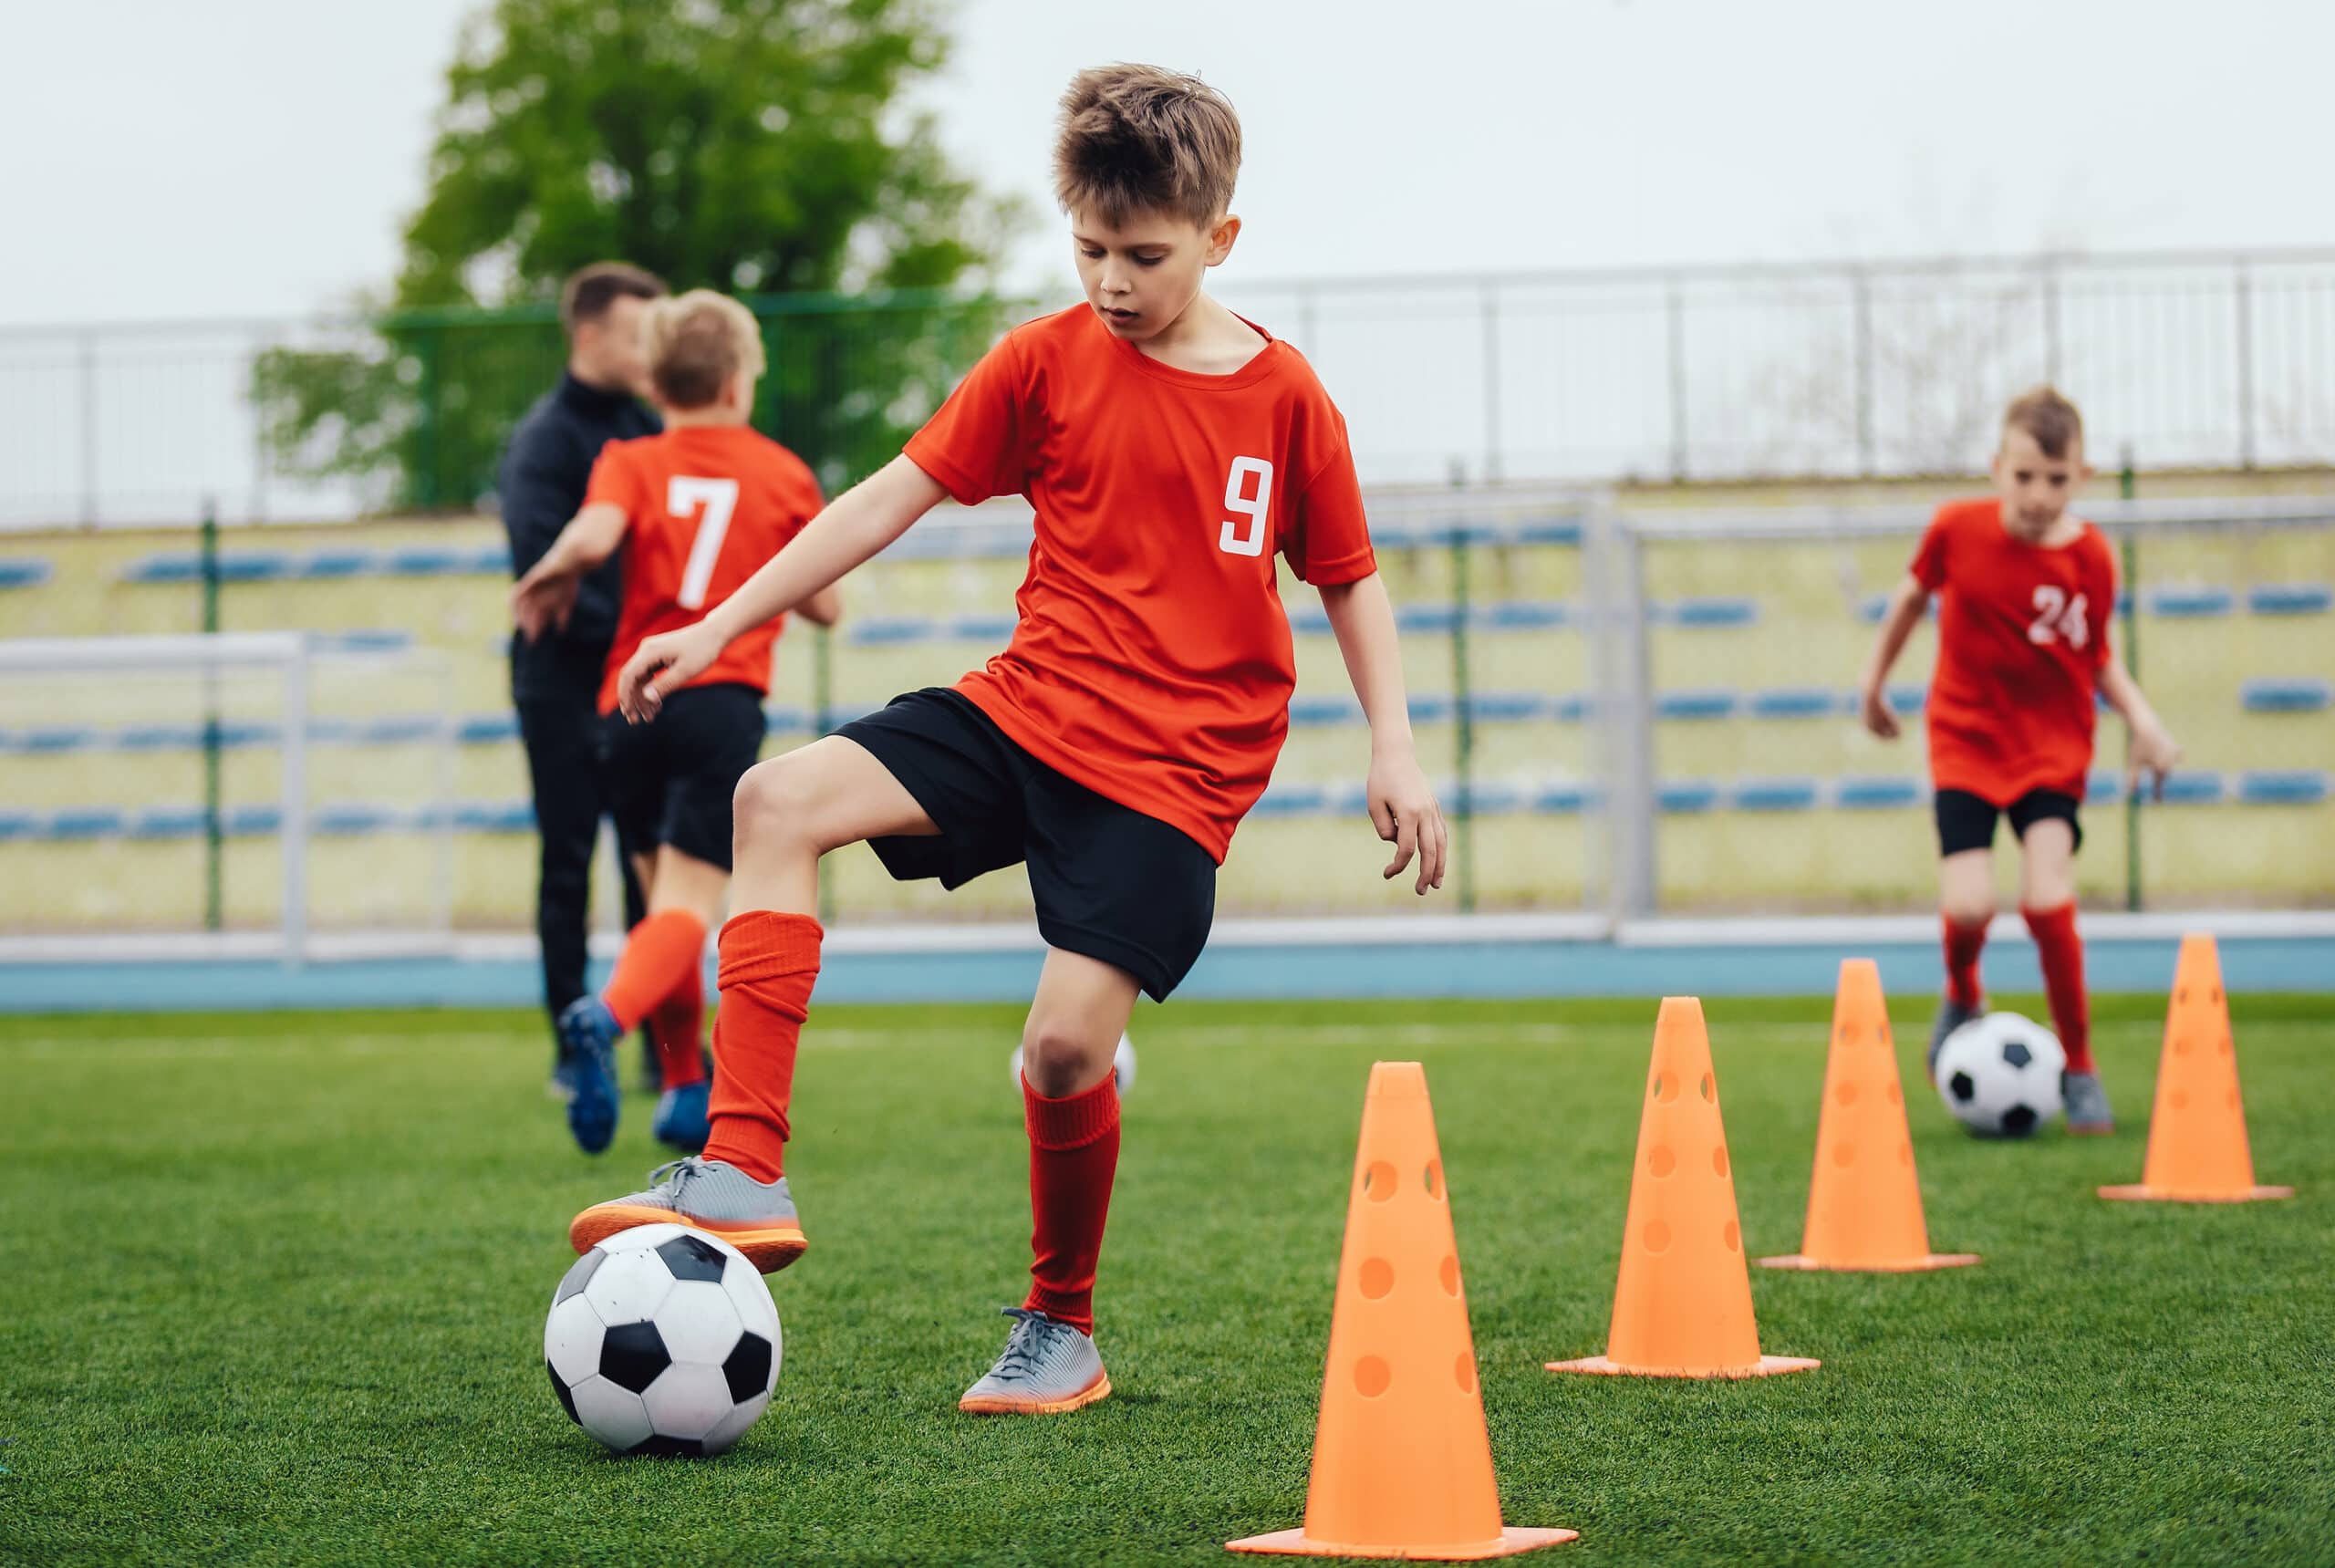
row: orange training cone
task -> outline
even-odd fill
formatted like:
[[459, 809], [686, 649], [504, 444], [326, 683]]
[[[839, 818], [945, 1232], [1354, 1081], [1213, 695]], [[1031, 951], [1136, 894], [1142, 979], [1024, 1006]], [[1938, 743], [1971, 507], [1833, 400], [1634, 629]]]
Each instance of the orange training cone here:
[[1732, 1181], [1703, 1013], [1698, 999], [1665, 998], [1658, 1016], [1606, 1355], [1548, 1365], [1549, 1371], [1702, 1378], [1751, 1377], [1815, 1368], [1818, 1361], [1760, 1355]]
[[1877, 965], [1870, 959], [1850, 959], [1842, 961], [1801, 1254], [1759, 1259], [1766, 1268], [1844, 1272], [1915, 1272], [1976, 1264], [1976, 1254], [1932, 1254], [1929, 1244], [1902, 1090]]
[[1230, 1550], [1244, 1552], [1458, 1561], [1501, 1557], [1576, 1538], [1571, 1530], [1503, 1528], [1455, 1241], [1424, 1069], [1418, 1063], [1378, 1063], [1368, 1082], [1337, 1286], [1303, 1527], [1230, 1542]]
[[2100, 1188], [2100, 1196], [2110, 1199], [2201, 1202], [2238, 1202], [2292, 1197], [2292, 1187], [2256, 1185], [2237, 1075], [2234, 1042], [2214, 938], [2206, 933], [2185, 935], [2180, 950], [2161, 1059], [2142, 1184]]

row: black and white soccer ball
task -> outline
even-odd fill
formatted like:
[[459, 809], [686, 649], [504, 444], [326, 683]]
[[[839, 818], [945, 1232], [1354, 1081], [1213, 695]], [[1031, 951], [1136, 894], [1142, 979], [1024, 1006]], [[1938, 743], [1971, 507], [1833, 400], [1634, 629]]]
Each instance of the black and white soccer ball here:
[[[1117, 1092], [1123, 1098], [1131, 1089], [1136, 1077], [1136, 1059], [1135, 1050], [1128, 1036], [1123, 1033], [1114, 1054], [1114, 1073]], [[1024, 1053], [1017, 1044], [1010, 1058], [1010, 1073], [1012, 1083], [1018, 1095], [1022, 1085]]]
[[718, 1454], [734, 1444], [766, 1409], [781, 1366], [782, 1340], [779, 1317], [762, 1275], [742, 1253], [712, 1235], [671, 1223], [620, 1231], [582, 1255], [558, 1284], [545, 1328], [545, 1359], [553, 1389], [571, 1418], [606, 1446], [621, 1453]]
[[2051, 1031], [2017, 1013], [1995, 1011], [1955, 1029], [1943, 1044], [1935, 1065], [1936, 1085], [1949, 1111], [1976, 1135], [1993, 1137], [2027, 1137], [2061, 1114], [2065, 1051]]

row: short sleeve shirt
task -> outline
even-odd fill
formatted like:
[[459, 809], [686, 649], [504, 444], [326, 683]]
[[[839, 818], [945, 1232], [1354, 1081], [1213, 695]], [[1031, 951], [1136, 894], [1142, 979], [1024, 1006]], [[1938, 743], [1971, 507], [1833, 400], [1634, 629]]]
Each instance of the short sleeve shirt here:
[[2004, 808], [2038, 788], [2083, 797], [2092, 753], [2098, 681], [2110, 656], [2110, 633], [2117, 589], [2113, 554], [2102, 532], [2089, 523], [2070, 544], [2046, 548], [2020, 541], [2005, 528], [1998, 499], [1951, 502], [1939, 509], [1916, 551], [1910, 570], [1922, 586], [1940, 597], [1938, 653], [1925, 707], [1935, 786], [1966, 790]]
[[1010, 646], [957, 688], [1034, 757], [1106, 797], [1180, 828], [1221, 862], [1237, 825], [1264, 790], [1285, 735], [1295, 674], [1291, 629], [1277, 583], [1276, 556], [1317, 587], [1355, 581], [1376, 570], [1344, 421], [1303, 358], [1273, 338], [1231, 375], [1201, 375], [1162, 364], [1115, 335], [1084, 305], [1018, 327], [989, 352], [905, 451], [909, 458], [966, 505], [1005, 493], [1025, 495], [1035, 511], [1035, 533]]
[[[616, 707], [617, 676], [645, 638], [693, 624], [723, 601], [815, 515], [822, 503], [817, 483], [804, 462], [779, 443], [745, 426], [689, 426], [604, 447], [592, 471], [585, 504], [607, 503], [623, 509], [628, 520], [617, 626], [604, 673], [598, 706], [605, 714]], [[741, 684], [768, 691], [773, 647], [785, 618], [780, 615], [739, 637], [689, 685]]]

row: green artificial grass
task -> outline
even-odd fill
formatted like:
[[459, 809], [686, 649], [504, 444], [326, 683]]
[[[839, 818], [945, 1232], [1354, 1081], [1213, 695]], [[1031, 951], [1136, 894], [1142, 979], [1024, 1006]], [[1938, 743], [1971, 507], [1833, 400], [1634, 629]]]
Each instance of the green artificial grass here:
[[[1507, 1521], [1581, 1530], [1551, 1562], [2294, 1562], [2335, 1561], [2334, 999], [2238, 999], [2236, 1033], [2259, 1179], [2297, 1185], [2296, 1200], [2225, 1208], [2103, 1203], [2094, 1186], [2139, 1179], [2163, 1002], [2102, 1001], [2099, 1054], [2124, 1123], [2116, 1138], [1985, 1145], [1963, 1136], [1917, 1079], [1922, 1019], [1900, 1009], [1901, 1054], [1934, 1247], [1984, 1253], [1979, 1268], [1915, 1276], [1753, 1275], [1763, 1348], [1824, 1358], [1817, 1373], [1737, 1385], [1551, 1377], [1541, 1363], [1603, 1348], [1654, 1011], [1650, 1003], [1178, 1005], [1145, 1012], [1101, 1289], [1099, 1337], [1117, 1393], [1088, 1412], [1040, 1421], [964, 1418], [952, 1402], [998, 1350], [1027, 1264], [1026, 1151], [1006, 1062], [1019, 1019], [1011, 1008], [821, 1009], [805, 1042], [790, 1167], [814, 1249], [773, 1285], [787, 1335], [775, 1404], [734, 1452], [712, 1461], [610, 1459], [563, 1417], [540, 1366], [540, 1330], [574, 1210], [626, 1189], [659, 1158], [636, 1096], [609, 1157], [576, 1154], [543, 1088], [548, 1044], [540, 1019], [509, 1012], [0, 1019], [0, 1560], [32, 1563], [1228, 1563], [1222, 1542], [1300, 1522], [1362, 1091], [1374, 1058], [1427, 1064]], [[1748, 1252], [1795, 1251], [1808, 1186], [1829, 1002], [1708, 1004]]]

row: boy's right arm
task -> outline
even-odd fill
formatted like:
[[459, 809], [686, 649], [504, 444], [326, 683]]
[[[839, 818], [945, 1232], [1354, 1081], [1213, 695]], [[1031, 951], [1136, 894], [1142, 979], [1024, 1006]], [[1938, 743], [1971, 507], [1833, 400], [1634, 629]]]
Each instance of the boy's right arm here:
[[1883, 739], [1896, 739], [1901, 732], [1899, 722], [1886, 697], [1885, 685], [1890, 670], [1927, 607], [1930, 593], [1918, 578], [1909, 573], [1894, 591], [1883, 617], [1879, 636], [1863, 680], [1861, 693], [1861, 720], [1870, 732]]
[[948, 493], [944, 487], [904, 455], [834, 500], [722, 604], [690, 627], [645, 639], [618, 675], [618, 703], [627, 719], [638, 723], [655, 716], [664, 696], [704, 670], [734, 637], [805, 602], [889, 545]]

